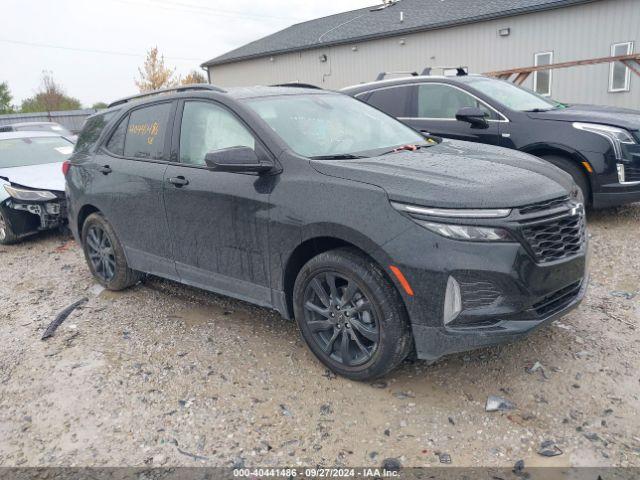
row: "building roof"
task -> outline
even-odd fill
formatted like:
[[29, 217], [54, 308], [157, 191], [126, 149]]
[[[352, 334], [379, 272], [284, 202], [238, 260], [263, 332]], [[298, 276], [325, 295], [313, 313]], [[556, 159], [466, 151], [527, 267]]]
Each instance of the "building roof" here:
[[[206, 67], [284, 53], [355, 42], [384, 37], [448, 27], [487, 20], [552, 9], [590, 2], [597, 0], [398, 0], [390, 6], [382, 9], [376, 6], [345, 12], [297, 24], [243, 46], [205, 62], [202, 66]], [[403, 22], [399, 20], [402, 11]]]

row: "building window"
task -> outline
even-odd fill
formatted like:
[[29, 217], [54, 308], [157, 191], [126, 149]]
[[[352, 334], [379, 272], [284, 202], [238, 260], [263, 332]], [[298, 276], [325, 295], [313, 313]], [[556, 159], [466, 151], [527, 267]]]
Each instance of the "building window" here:
[[[539, 94], [545, 96], [551, 96], [552, 70], [534, 71], [534, 90]], [[534, 57], [535, 62], [535, 66], [539, 66], [548, 65], [553, 63], [553, 52], [543, 52], [541, 53], [536, 53]]]
[[[613, 62], [610, 64], [609, 87], [609, 92], [620, 92], [629, 91], [630, 87], [630, 69], [621, 62]], [[629, 55], [633, 53], [633, 42], [614, 43], [611, 47], [611, 56], [616, 56]]]

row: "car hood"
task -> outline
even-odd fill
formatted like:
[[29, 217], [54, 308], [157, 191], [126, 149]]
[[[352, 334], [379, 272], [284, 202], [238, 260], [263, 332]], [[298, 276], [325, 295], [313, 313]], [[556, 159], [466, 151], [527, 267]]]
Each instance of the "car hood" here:
[[14, 184], [35, 189], [49, 190], [61, 192], [65, 190], [65, 179], [62, 170], [62, 162], [51, 163], [18, 167], [0, 168], [0, 177]]
[[529, 117], [535, 119], [552, 120], [572, 122], [580, 122], [604, 124], [632, 130], [640, 130], [640, 111], [636, 110], [614, 107], [590, 105], [572, 105], [566, 108], [543, 112], [532, 112], [528, 113]]
[[569, 175], [548, 163], [530, 155], [508, 149], [461, 141], [445, 140], [440, 145], [423, 148], [415, 152], [404, 151], [371, 158], [348, 160], [312, 160], [311, 164], [319, 172], [328, 175], [375, 185], [384, 189], [391, 200], [425, 206], [445, 208], [501, 208], [522, 206], [567, 195], [573, 186], [573, 181]]

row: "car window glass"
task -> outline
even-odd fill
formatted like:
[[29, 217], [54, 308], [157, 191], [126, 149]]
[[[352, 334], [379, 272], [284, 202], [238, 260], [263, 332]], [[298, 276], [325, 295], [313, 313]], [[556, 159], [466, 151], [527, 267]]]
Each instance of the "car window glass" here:
[[208, 102], [189, 101], [185, 103], [181, 125], [180, 144], [180, 162], [195, 165], [205, 165], [204, 156], [210, 152], [227, 148], [240, 146], [249, 147], [255, 150], [255, 140], [252, 135], [233, 114], [223, 108]]
[[447, 85], [446, 84], [421, 84], [418, 88], [418, 106], [417, 110], [419, 118], [448, 119], [455, 119], [457, 113], [461, 108], [468, 107], [480, 108], [488, 114], [488, 118], [495, 119], [496, 115], [481, 102], [467, 93], [459, 89]]
[[87, 152], [94, 146], [108, 122], [112, 119], [116, 111], [111, 111], [106, 113], [93, 116], [86, 121], [75, 145], [75, 152]]
[[249, 99], [245, 101], [294, 152], [305, 157], [311, 157], [353, 154], [366, 154], [374, 150], [387, 149], [409, 144], [424, 143], [424, 138], [414, 130], [397, 120], [365, 103], [344, 95], [325, 93], [312, 93], [314, 94], [271, 96]]
[[168, 121], [171, 108], [171, 103], [163, 103], [141, 108], [131, 112], [125, 137], [124, 148], [124, 156], [146, 159], [159, 160], [163, 159], [164, 153], [164, 144]]
[[5, 168], [28, 166], [59, 162], [63, 162], [70, 156], [73, 151], [73, 144], [69, 141], [62, 137], [52, 136], [38, 137], [37, 134], [33, 137], [24, 137], [0, 140], [0, 169]]
[[388, 88], [372, 91], [367, 99], [367, 103], [377, 108], [394, 117], [404, 117], [408, 116], [408, 112], [406, 110], [406, 106], [408, 102], [408, 98], [411, 94], [412, 86], [399, 86], [401, 87]]
[[124, 156], [124, 151], [125, 139], [129, 118], [128, 114], [119, 124], [113, 133], [106, 146], [107, 150], [117, 155]]

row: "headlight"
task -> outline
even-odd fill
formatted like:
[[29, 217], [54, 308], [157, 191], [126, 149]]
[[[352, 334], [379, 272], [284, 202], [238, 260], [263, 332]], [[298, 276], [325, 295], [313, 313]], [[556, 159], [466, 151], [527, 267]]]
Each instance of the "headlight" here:
[[54, 200], [58, 197], [49, 191], [39, 190], [31, 190], [23, 189], [15, 187], [9, 185], [5, 185], [4, 187], [8, 194], [12, 197], [19, 200], [24, 201], [41, 201]]
[[431, 231], [440, 235], [458, 240], [475, 241], [485, 241], [498, 242], [513, 241], [507, 230], [501, 228], [472, 226], [468, 225], [458, 225], [437, 223], [414, 219], [417, 223]]
[[607, 138], [612, 145], [614, 149], [615, 158], [619, 160], [623, 159], [622, 148], [622, 144], [635, 144], [636, 142], [629, 132], [623, 129], [606, 125], [575, 122], [572, 126], [577, 129], [590, 132], [601, 136]]
[[392, 207], [410, 217], [413, 221], [427, 229], [442, 236], [458, 240], [485, 242], [504, 242], [515, 241], [505, 229], [496, 227], [443, 223], [435, 222], [427, 217], [433, 217], [453, 219], [490, 219], [503, 218], [510, 215], [512, 209], [446, 209], [423, 207], [406, 204], [391, 202]]

